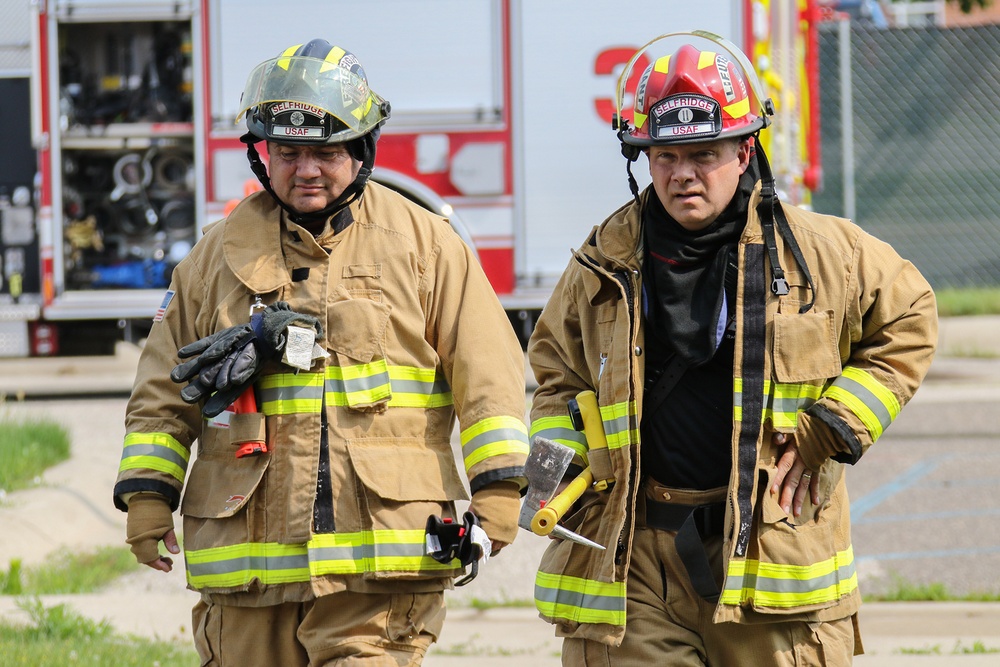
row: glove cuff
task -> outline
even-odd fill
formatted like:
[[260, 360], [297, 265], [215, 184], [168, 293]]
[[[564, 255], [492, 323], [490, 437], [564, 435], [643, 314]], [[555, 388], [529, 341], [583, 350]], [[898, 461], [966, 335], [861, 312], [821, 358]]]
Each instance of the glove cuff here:
[[489, 484], [480, 489], [473, 494], [470, 509], [480, 521], [482, 527], [491, 540], [509, 544], [513, 542], [518, 532], [517, 519], [519, 514], [521, 497], [519, 484], [515, 481], [501, 480]]
[[795, 435], [799, 455], [809, 470], [818, 471], [826, 460], [837, 454], [843, 446], [839, 439], [823, 421], [805, 412], [797, 414], [797, 425]]
[[173, 529], [173, 519], [168, 499], [158, 494], [141, 492], [130, 497], [128, 501], [127, 532], [126, 542], [139, 563], [146, 563], [154, 561], [159, 557], [159, 543], [165, 535]]

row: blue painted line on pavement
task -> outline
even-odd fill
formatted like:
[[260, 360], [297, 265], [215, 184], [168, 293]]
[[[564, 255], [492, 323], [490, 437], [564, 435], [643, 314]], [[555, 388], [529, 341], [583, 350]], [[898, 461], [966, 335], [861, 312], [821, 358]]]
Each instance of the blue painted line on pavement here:
[[910, 487], [935, 470], [939, 464], [953, 457], [946, 455], [918, 463], [906, 472], [851, 503], [851, 514], [852, 522], [860, 518], [893, 495]]
[[860, 556], [856, 556], [856, 560], [860, 562], [867, 561], [896, 560], [908, 560], [924, 558], [944, 558], [958, 556], [966, 556], [986, 554], [1000, 553], [1000, 544], [999, 546], [943, 550], [903, 552], [893, 552]]
[[863, 518], [851, 521], [853, 526], [870, 524], [934, 520], [981, 516], [1000, 516], [1000, 508], [994, 509], [977, 509], [921, 513], [898, 515], [886, 515]]

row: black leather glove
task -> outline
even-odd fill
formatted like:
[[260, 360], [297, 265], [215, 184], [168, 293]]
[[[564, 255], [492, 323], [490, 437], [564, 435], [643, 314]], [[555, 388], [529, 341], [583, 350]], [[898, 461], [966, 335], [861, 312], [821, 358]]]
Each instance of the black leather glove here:
[[175, 367], [169, 376], [176, 383], [190, 382], [181, 392], [182, 400], [192, 404], [209, 397], [201, 412], [207, 417], [214, 417], [231, 405], [261, 374], [267, 361], [280, 357], [287, 341], [286, 330], [289, 325], [313, 328], [317, 333], [317, 339], [323, 339], [323, 327], [316, 317], [292, 311], [287, 302], [276, 302], [253, 316], [250, 323], [233, 326], [178, 349], [179, 358], [193, 358]]
[[[171, 380], [177, 383], [190, 382], [181, 392], [181, 398], [188, 403], [195, 403], [221, 388], [236, 382], [244, 382], [252, 373], [254, 369], [247, 359], [237, 366], [236, 357], [246, 357], [249, 350], [256, 359], [257, 346], [253, 344], [256, 335], [249, 323], [230, 327], [178, 349], [178, 357], [182, 359], [195, 357], [186, 362], [178, 365], [170, 372]], [[222, 373], [224, 366], [227, 372]]]

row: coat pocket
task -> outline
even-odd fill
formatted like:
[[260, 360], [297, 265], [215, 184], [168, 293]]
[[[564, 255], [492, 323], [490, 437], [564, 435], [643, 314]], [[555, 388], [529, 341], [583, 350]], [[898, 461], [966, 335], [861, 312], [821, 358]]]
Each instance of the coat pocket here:
[[834, 311], [827, 310], [818, 312], [810, 311], [803, 314], [775, 313], [773, 323], [774, 328], [773, 359], [775, 375], [779, 382], [802, 382], [810, 380], [834, 378], [840, 375], [842, 368], [834, 322]]
[[181, 513], [187, 516], [203, 518], [223, 518], [232, 516], [245, 506], [258, 486], [267, 467], [270, 457], [266, 456], [257, 456], [238, 459], [231, 455], [227, 458], [198, 458], [192, 467], [181, 506]]
[[332, 385], [334, 403], [355, 410], [365, 412], [380, 412], [386, 409], [392, 394], [387, 362], [384, 355], [384, 340], [391, 310], [388, 305], [364, 298], [350, 298], [345, 289], [340, 296], [348, 297], [331, 304], [329, 310], [327, 344], [332, 353], [327, 370], [328, 380]]
[[760, 566], [755, 582], [756, 592], [751, 595], [753, 608], [762, 613], [788, 614], [831, 607], [857, 587], [852, 578], [854, 571], [854, 562], [840, 562], [846, 556], [838, 552], [837, 535], [848, 519], [830, 507], [828, 501], [832, 471], [821, 471], [821, 506], [813, 505], [807, 496], [800, 517], [784, 513], [779, 504], [779, 495], [769, 493], [775, 470], [762, 471], [759, 524], [757, 539]]
[[[457, 520], [454, 501], [469, 499], [459, 476], [450, 444], [447, 440], [435, 441], [412, 438], [367, 438], [347, 441], [348, 454], [359, 482], [357, 491], [358, 515], [363, 531], [371, 531], [372, 547], [375, 553], [372, 568], [363, 575], [370, 579], [419, 578], [436, 578], [454, 576], [462, 570], [456, 567], [442, 566], [425, 554], [424, 531], [431, 515]], [[384, 554], [396, 554], [395, 561], [386, 560]]]
[[392, 529], [423, 528], [429, 515], [449, 510], [454, 517], [453, 501], [470, 499], [458, 473], [450, 443], [446, 441], [434, 443], [418, 438], [366, 438], [347, 441], [349, 456], [363, 488], [361, 494], [367, 507], [362, 509], [362, 516], [367, 515], [375, 529], [386, 528]]

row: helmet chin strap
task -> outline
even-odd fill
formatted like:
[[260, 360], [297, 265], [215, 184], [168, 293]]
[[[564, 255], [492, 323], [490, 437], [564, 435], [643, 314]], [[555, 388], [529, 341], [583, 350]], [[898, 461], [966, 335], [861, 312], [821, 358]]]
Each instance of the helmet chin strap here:
[[782, 296], [789, 293], [789, 287], [778, 258], [775, 230], [776, 224], [778, 233], [789, 248], [796, 263], [806, 279], [810, 292], [810, 301], [802, 305], [799, 310], [800, 314], [809, 311], [815, 302], [815, 287], [810, 271], [785, 215], [777, 195], [775, 181], [761, 144], [758, 130], [754, 135], [754, 150], [757, 157], [762, 185], [761, 198], [757, 206], [757, 212], [759, 217], [772, 271], [772, 281], [771, 290], [775, 295]]
[[620, 143], [621, 153], [626, 159], [626, 171], [628, 179], [629, 188], [637, 204], [640, 204], [639, 190], [637, 182], [631, 170], [631, 164], [637, 160], [641, 152], [640, 147], [625, 142], [624, 136], [628, 131], [628, 122], [624, 120], [616, 121], [617, 127], [617, 133]]
[[303, 213], [294, 210], [277, 196], [272, 187], [269, 176], [256, 148], [256, 143], [262, 140], [248, 131], [240, 140], [247, 145], [247, 155], [251, 169], [264, 188], [287, 214], [291, 220], [299, 224], [306, 224], [327, 219], [349, 206], [361, 196], [371, 175], [375, 160], [377, 138], [375, 132], [371, 132], [351, 142], [363, 142], [361, 149], [348, 145], [348, 150], [353, 158], [361, 160], [362, 164], [356, 177], [333, 203], [319, 211]]

